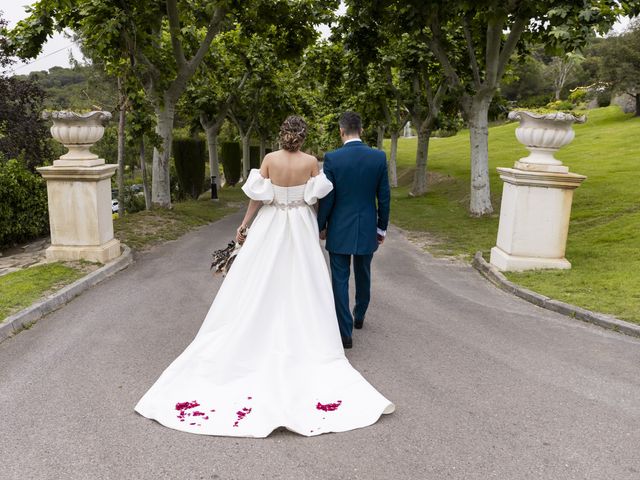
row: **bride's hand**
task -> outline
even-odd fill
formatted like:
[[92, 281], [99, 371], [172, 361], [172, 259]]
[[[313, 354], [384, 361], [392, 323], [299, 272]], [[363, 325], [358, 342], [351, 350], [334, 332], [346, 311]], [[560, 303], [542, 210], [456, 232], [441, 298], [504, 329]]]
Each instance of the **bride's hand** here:
[[236, 233], [236, 242], [242, 245], [246, 239], [247, 231], [247, 227], [244, 225], [240, 225], [237, 230]]

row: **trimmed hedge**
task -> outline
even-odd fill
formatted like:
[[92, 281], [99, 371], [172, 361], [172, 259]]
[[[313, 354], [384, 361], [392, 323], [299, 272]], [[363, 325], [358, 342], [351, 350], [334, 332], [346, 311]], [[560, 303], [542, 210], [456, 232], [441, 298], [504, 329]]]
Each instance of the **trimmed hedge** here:
[[33, 173], [28, 170], [17, 160], [0, 161], [0, 246], [6, 246], [30, 240], [49, 233], [49, 226], [48, 205], [46, 183], [38, 173]]
[[242, 156], [240, 144], [236, 142], [223, 142], [220, 146], [220, 160], [222, 164], [226, 182], [229, 185], [233, 186], [239, 182], [242, 169]]
[[206, 148], [205, 143], [202, 139], [187, 138], [183, 139], [174, 139], [172, 145], [172, 150], [178, 179], [178, 183], [181, 194], [197, 199], [204, 190], [204, 185], [206, 154]]
[[[260, 152], [260, 146], [250, 146], [250, 168], [254, 168], [259, 169], [261, 165]], [[271, 153], [272, 150], [269, 148], [265, 148], [265, 154]]]
[[259, 169], [260, 167], [260, 148], [257, 146], [250, 146], [250, 168], [253, 169]]

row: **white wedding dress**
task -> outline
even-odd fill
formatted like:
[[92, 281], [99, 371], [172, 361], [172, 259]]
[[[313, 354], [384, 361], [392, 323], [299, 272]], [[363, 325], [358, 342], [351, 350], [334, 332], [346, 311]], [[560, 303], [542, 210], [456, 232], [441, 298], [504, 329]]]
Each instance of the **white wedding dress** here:
[[374, 424], [383, 413], [391, 413], [395, 407], [363, 378], [350, 364], [345, 356], [338, 327], [328, 269], [319, 243], [316, 216], [311, 206], [331, 191], [333, 186], [322, 173], [300, 186], [280, 187], [263, 178], [257, 169], [252, 171], [243, 188], [248, 197], [265, 203], [258, 212], [245, 242], [221, 287], [195, 339], [177, 359], [168, 367], [135, 407], [137, 412], [170, 428], [198, 434], [251, 437], [267, 437], [275, 428], [282, 427], [306, 436], [345, 431]]

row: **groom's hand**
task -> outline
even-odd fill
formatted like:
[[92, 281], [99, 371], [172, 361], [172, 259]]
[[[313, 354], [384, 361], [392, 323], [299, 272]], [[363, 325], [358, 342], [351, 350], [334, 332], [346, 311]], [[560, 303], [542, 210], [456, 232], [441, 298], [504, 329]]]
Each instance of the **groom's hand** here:
[[321, 240], [326, 240], [326, 230], [326, 229], [319, 232], [319, 236]]
[[378, 234], [377, 237], [377, 243], [379, 246], [383, 244], [385, 239], [385, 237], [381, 235]]

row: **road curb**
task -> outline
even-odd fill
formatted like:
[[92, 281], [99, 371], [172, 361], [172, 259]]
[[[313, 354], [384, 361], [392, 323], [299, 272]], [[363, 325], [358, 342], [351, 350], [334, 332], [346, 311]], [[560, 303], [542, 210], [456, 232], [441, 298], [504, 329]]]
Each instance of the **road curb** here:
[[132, 250], [127, 246], [122, 244], [123, 249], [122, 253], [117, 259], [90, 273], [84, 277], [58, 291], [48, 298], [29, 307], [13, 315], [6, 318], [4, 322], [0, 325], [0, 342], [1, 342], [36, 323], [39, 319], [64, 305], [83, 292], [107, 278], [129, 266], [133, 261]]
[[552, 299], [522, 287], [510, 281], [494, 266], [488, 263], [483, 257], [481, 252], [477, 252], [471, 265], [492, 283], [500, 288], [533, 304], [538, 306], [579, 320], [597, 325], [604, 328], [640, 338], [640, 326], [619, 319], [613, 316], [591, 311], [583, 308]]

